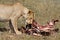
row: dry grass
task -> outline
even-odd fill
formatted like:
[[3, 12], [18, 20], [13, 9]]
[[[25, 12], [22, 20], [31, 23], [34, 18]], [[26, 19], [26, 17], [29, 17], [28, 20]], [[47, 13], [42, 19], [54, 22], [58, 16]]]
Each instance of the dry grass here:
[[[57, 19], [60, 20], [60, 0], [0, 0], [0, 4], [13, 4], [17, 2], [19, 2], [25, 6], [26, 7], [30, 9], [35, 12], [35, 17], [36, 21], [43, 25], [44, 24], [49, 20], [53, 19]], [[17, 35], [19, 36], [11, 34], [10, 34], [6, 32], [5, 34], [5, 32], [1, 33], [0, 34], [0, 40], [60, 40], [60, 30], [57, 34], [50, 36], [45, 36], [41, 37], [33, 36], [29, 35], [31, 36], [23, 34], [21, 35]], [[18, 26], [21, 27], [19, 26], [24, 26], [25, 24], [24, 25], [25, 19], [21, 18], [23, 19], [18, 21]], [[58, 22], [55, 26], [55, 27], [60, 29], [60, 22]], [[1, 25], [4, 23], [1, 24], [0, 22], [0, 26], [7, 26], [4, 24], [5, 25]], [[23, 22], [22, 23], [22, 21], [23, 21]]]

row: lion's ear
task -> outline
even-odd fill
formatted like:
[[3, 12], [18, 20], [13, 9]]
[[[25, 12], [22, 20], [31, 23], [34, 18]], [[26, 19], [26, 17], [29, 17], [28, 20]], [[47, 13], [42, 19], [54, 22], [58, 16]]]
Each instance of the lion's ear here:
[[28, 14], [33, 13], [35, 13], [33, 11], [29, 10]]
[[30, 9], [28, 13], [31, 13], [32, 11]]

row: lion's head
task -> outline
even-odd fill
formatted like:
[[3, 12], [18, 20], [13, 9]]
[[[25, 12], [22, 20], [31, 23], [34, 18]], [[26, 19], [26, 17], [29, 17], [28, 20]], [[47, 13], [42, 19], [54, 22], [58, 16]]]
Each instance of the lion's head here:
[[30, 10], [27, 15], [26, 21], [28, 24], [32, 24], [32, 23], [34, 19], [34, 12], [33, 12]]

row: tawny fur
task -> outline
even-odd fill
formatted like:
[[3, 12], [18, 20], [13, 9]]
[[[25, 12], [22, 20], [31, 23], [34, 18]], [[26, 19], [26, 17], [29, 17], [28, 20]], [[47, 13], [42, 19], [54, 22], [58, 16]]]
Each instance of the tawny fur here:
[[17, 34], [21, 34], [22, 33], [18, 31], [17, 26], [17, 20], [22, 16], [24, 16], [26, 19], [26, 23], [31, 24], [34, 18], [34, 13], [27, 8], [23, 6], [23, 5], [19, 3], [16, 3], [12, 5], [6, 5], [0, 4], [0, 21], [4, 22], [2, 21], [8, 21], [12, 30]]

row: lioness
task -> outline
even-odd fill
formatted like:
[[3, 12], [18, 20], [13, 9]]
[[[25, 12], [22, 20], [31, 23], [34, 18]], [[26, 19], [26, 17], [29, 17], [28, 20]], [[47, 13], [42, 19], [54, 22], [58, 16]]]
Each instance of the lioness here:
[[10, 27], [13, 31], [14, 32], [17, 34], [21, 34], [22, 33], [18, 31], [17, 24], [17, 20], [22, 16], [26, 18], [26, 23], [31, 24], [32, 24], [32, 22], [34, 18], [34, 13], [30, 10], [22, 5], [23, 4], [17, 3], [16, 4], [10, 5], [6, 5], [0, 4], [0, 21], [4, 22], [5, 20], [5, 22], [8, 21], [10, 26]]

